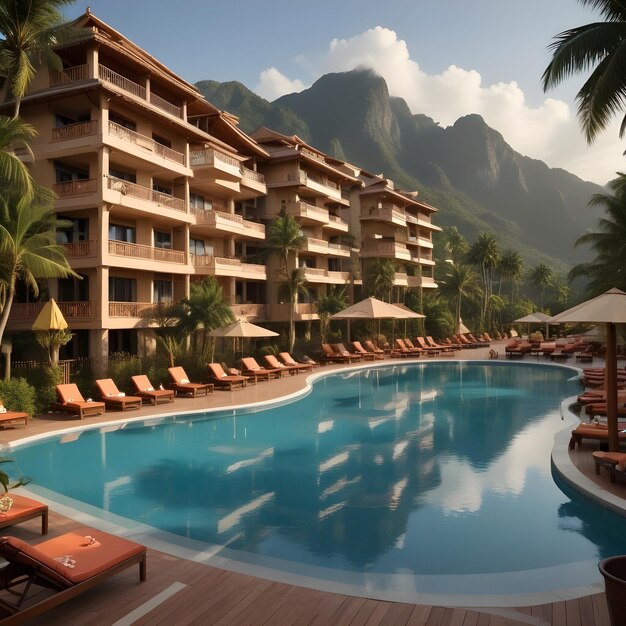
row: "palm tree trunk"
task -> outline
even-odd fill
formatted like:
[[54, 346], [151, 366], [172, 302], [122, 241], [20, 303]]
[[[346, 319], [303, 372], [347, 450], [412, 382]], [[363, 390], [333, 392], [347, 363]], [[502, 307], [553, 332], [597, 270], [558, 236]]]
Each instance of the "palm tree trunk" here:
[[8, 294], [4, 306], [0, 315], [0, 343], [1, 343], [6, 327], [12, 304], [14, 298], [15, 290], [15, 278], [13, 277], [10, 282], [9, 287]]
[[294, 322], [296, 304], [294, 294], [291, 294], [290, 301], [290, 306], [289, 329], [289, 352], [292, 352], [295, 344], [295, 320]]

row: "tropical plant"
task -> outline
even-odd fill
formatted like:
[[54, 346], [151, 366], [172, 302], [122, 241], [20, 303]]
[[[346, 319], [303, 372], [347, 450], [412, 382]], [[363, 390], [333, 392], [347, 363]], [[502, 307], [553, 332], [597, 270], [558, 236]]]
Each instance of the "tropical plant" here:
[[493, 286], [495, 271], [500, 260], [500, 256], [497, 241], [493, 234], [482, 232], [470, 249], [467, 255], [468, 262], [480, 267], [483, 285], [483, 302], [481, 312], [481, 324], [483, 328], [487, 320], [488, 307], [493, 291]]
[[[209, 331], [235, 321], [232, 310], [224, 297], [222, 289], [215, 277], [207, 276], [202, 281], [191, 283], [189, 297], [182, 299], [183, 311], [179, 326], [186, 334], [195, 334], [195, 351], [197, 356], [204, 356], [208, 354]], [[203, 330], [199, 335], [198, 329]]]
[[589, 203], [592, 206], [604, 206], [605, 216], [599, 220], [595, 231], [587, 232], [577, 239], [576, 246], [583, 245], [589, 245], [595, 254], [595, 258], [590, 262], [580, 264], [573, 267], [569, 274], [570, 281], [581, 276], [588, 280], [588, 296], [599, 295], [614, 286], [626, 290], [626, 175], [618, 172], [618, 177], [607, 185], [614, 194], [595, 194]]
[[524, 267], [523, 259], [519, 252], [512, 250], [508, 250], [502, 253], [497, 269], [500, 279], [499, 291], [498, 295], [501, 295], [501, 289], [503, 281], [507, 281], [510, 286], [510, 299], [512, 303], [516, 299], [520, 282], [523, 275]]
[[463, 300], [477, 300], [484, 294], [480, 287], [478, 274], [472, 267], [467, 265], [447, 264], [447, 271], [443, 279], [439, 281], [441, 295], [453, 299], [455, 306], [455, 324], [459, 324], [461, 317]]
[[396, 266], [393, 261], [386, 259], [376, 259], [369, 264], [366, 270], [364, 289], [367, 295], [372, 296], [387, 302], [391, 302], [393, 289], [395, 280]]
[[2, 340], [12, 305], [18, 280], [23, 280], [36, 296], [39, 292], [38, 278], [52, 278], [79, 277], [71, 268], [65, 256], [63, 247], [56, 243], [56, 233], [57, 229], [67, 226], [67, 222], [57, 218], [49, 203], [23, 196], [11, 195], [7, 197], [0, 196], [0, 284], [5, 294], [5, 298], [0, 317], [0, 341]]
[[21, 149], [32, 156], [32, 151], [28, 142], [38, 134], [35, 129], [18, 118], [13, 118], [6, 116], [0, 116], [0, 181], [5, 189], [17, 188], [25, 195], [32, 196], [34, 191], [33, 183], [30, 172], [25, 164], [16, 154], [16, 150]]
[[31, 416], [35, 415], [36, 407], [36, 390], [25, 378], [19, 377], [8, 380], [0, 380], [0, 403], [6, 408], [15, 411], [24, 412]]
[[443, 245], [448, 257], [453, 263], [457, 264], [461, 262], [469, 250], [469, 245], [466, 239], [459, 231], [457, 227], [453, 226], [444, 228], [442, 234]]
[[67, 328], [63, 329], [51, 329], [47, 331], [39, 331], [35, 333], [37, 342], [48, 351], [49, 362], [54, 365], [58, 364], [60, 347], [68, 344], [73, 339], [73, 333]]
[[89, 31], [72, 27], [64, 18], [59, 9], [74, 3], [74, 0], [0, 0], [0, 69], [9, 80], [11, 94], [15, 98], [14, 117], [19, 115], [20, 105], [29, 84], [36, 72], [36, 66], [45, 62], [49, 67], [58, 69], [62, 67], [61, 61], [53, 49], [55, 46], [75, 40]]
[[552, 285], [554, 280], [554, 272], [549, 266], [542, 262], [541, 262], [531, 270], [528, 278], [530, 283], [538, 289], [540, 293], [540, 298], [539, 307], [544, 308], [546, 289]]
[[[590, 143], [594, 140], [599, 132], [606, 128], [611, 118], [626, 107], [626, 75], [623, 70], [626, 60], [626, 5], [622, 2], [614, 0], [579, 0], [580, 4], [599, 10], [605, 20], [566, 30], [557, 35], [551, 45], [552, 59], [542, 76], [544, 92], [573, 75], [593, 69], [589, 77], [577, 93], [578, 115], [586, 140]], [[626, 129], [626, 115], [620, 125], [620, 138]]]
[[296, 268], [288, 275], [288, 279], [283, 282], [279, 288], [279, 296], [289, 301], [289, 326], [288, 347], [290, 352], [292, 351], [295, 343], [295, 313], [299, 294], [305, 295], [309, 292], [309, 287], [305, 277], [305, 268]]
[[320, 334], [322, 343], [326, 343], [326, 336], [330, 323], [330, 316], [339, 312], [347, 307], [347, 302], [346, 289], [343, 287], [332, 286], [328, 288], [327, 292], [324, 296], [320, 297], [317, 304], [318, 314], [320, 321]]
[[306, 242], [306, 238], [303, 234], [299, 224], [293, 217], [283, 212], [269, 224], [266, 233], [266, 249], [269, 254], [274, 254], [279, 255], [282, 275], [285, 280], [288, 276], [289, 260], [289, 256], [302, 248]]

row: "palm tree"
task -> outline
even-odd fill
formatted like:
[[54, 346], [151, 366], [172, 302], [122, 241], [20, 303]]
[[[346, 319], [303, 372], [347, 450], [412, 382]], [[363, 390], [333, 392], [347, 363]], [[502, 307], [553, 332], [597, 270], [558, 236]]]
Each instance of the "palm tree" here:
[[[552, 59], [542, 76], [544, 92], [573, 75], [593, 69], [590, 75], [577, 94], [578, 114], [587, 142], [591, 143], [600, 131], [606, 128], [611, 118], [626, 107], [626, 75], [623, 70], [626, 63], [626, 4], [615, 0], [578, 0], [583, 5], [598, 9], [605, 20], [566, 30], [556, 36], [553, 43], [549, 46], [552, 51]], [[620, 125], [620, 138], [626, 129], [626, 115]]]
[[545, 300], [545, 294], [546, 288], [552, 285], [554, 280], [554, 272], [549, 266], [542, 262], [541, 262], [530, 271], [529, 276], [529, 282], [540, 290], [540, 308], [543, 308]]
[[59, 9], [74, 3], [74, 0], [0, 0], [0, 69], [9, 80], [11, 95], [15, 98], [14, 117], [18, 117], [22, 100], [30, 82], [35, 74], [37, 65], [46, 62], [51, 68], [61, 68], [61, 61], [54, 51], [53, 47], [83, 36], [90, 31], [71, 27], [65, 20]]
[[23, 122], [22, 120], [5, 116], [0, 116], [0, 180], [5, 189], [16, 188], [21, 190], [24, 195], [32, 196], [34, 189], [32, 178], [27, 166], [17, 157], [15, 152], [17, 148], [23, 149], [32, 156], [32, 152], [28, 142], [36, 136], [37, 132], [32, 126]]
[[391, 260], [377, 259], [370, 264], [366, 271], [365, 288], [366, 293], [379, 299], [384, 301], [391, 302], [392, 298], [392, 293], [395, 280], [396, 266]]
[[605, 216], [599, 220], [596, 231], [583, 234], [576, 242], [576, 246], [585, 244], [590, 246], [596, 255], [593, 261], [577, 265], [570, 271], [569, 278], [584, 277], [589, 279], [589, 296], [599, 295], [612, 287], [626, 289], [626, 175], [618, 172], [618, 178], [607, 184], [614, 194], [595, 194], [589, 202], [590, 206], [604, 206]]
[[478, 275], [472, 267], [467, 265], [448, 264], [447, 271], [443, 279], [439, 281], [441, 295], [451, 298], [455, 303], [455, 324], [458, 325], [461, 318], [463, 299], [476, 300], [482, 296], [483, 292], [479, 285], [479, 279]]
[[445, 251], [449, 254], [449, 258], [456, 264], [460, 263], [469, 249], [469, 246], [466, 239], [459, 231], [457, 227], [454, 226], [450, 227], [445, 227], [442, 234], [443, 238]]
[[198, 336], [196, 336], [196, 355], [207, 355], [208, 334], [211, 330], [235, 321], [232, 310], [226, 301], [221, 287], [215, 277], [209, 276], [198, 282], [193, 282], [190, 287], [190, 296], [181, 301], [186, 310], [186, 314], [181, 320], [181, 328], [188, 333], [193, 333], [202, 327], [202, 344], [198, 347]]
[[481, 313], [481, 322], [484, 326], [487, 317], [488, 305], [493, 292], [493, 286], [494, 274], [500, 260], [500, 256], [496, 239], [493, 234], [482, 232], [470, 249], [467, 256], [469, 262], [480, 267], [481, 271], [483, 286], [483, 303]]
[[500, 281], [499, 296], [501, 292], [502, 281], [507, 280], [510, 284], [510, 292], [511, 302], [513, 303], [517, 295], [517, 290], [523, 274], [524, 264], [522, 257], [519, 252], [512, 250], [506, 250], [501, 256], [497, 269], [500, 275]]
[[330, 321], [330, 316], [346, 308], [348, 304], [345, 287], [339, 287], [331, 286], [325, 295], [319, 298], [317, 305], [319, 320], [320, 318], [320, 330], [321, 342], [325, 343], [326, 334]]
[[14, 298], [17, 281], [22, 279], [37, 297], [39, 290], [37, 279], [79, 277], [71, 268], [65, 256], [63, 247], [56, 243], [56, 232], [58, 228], [66, 227], [68, 223], [57, 218], [49, 202], [22, 196], [11, 195], [0, 198], [0, 283], [2, 287], [4, 298], [0, 319], [0, 342], [3, 336]]
[[288, 278], [289, 256], [302, 248], [306, 242], [306, 238], [303, 234], [299, 224], [292, 216], [281, 213], [278, 217], [271, 222], [268, 226], [266, 234], [266, 247], [269, 254], [275, 254], [279, 256], [281, 263], [281, 269], [284, 279]]
[[297, 301], [300, 294], [306, 295], [309, 291], [309, 287], [305, 277], [305, 268], [296, 268], [290, 273], [288, 279], [283, 282], [279, 289], [279, 295], [289, 300], [289, 327], [288, 348], [291, 353], [295, 343], [295, 316]]

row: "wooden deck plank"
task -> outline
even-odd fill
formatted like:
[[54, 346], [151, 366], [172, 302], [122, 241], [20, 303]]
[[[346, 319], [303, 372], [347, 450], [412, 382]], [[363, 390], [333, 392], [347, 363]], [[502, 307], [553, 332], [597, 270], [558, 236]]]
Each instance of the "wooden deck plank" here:
[[370, 599], [366, 599], [359, 609], [350, 622], [350, 626], [362, 626], [367, 623], [368, 619], [379, 603], [379, 601]]
[[579, 604], [578, 600], [569, 600], [565, 602], [566, 612], [566, 618], [567, 626], [587, 626], [582, 624], [581, 623], [581, 618], [580, 613]]
[[428, 606], [420, 605], [415, 605], [414, 609], [411, 614], [407, 623], [408, 626], [422, 626], [426, 624], [428, 620], [432, 607]]
[[311, 624], [311, 626], [324, 626], [330, 623], [334, 623], [330, 618], [337, 612], [338, 612], [341, 606], [348, 599], [344, 596], [336, 594], [331, 594], [332, 598], [327, 598], [328, 594], [325, 594], [326, 597], [320, 601], [320, 604], [317, 608], [315, 616], [309, 621], [305, 616], [295, 623], [299, 626], [303, 626], [306, 624]]
[[479, 615], [477, 611], [467, 610], [464, 621], [462, 626], [477, 626]]
[[610, 626], [610, 619], [607, 601], [605, 594], [596, 594], [591, 596], [594, 613], [595, 625], [598, 626]]
[[433, 607], [426, 622], [426, 626], [441, 626], [446, 610], [445, 608], [441, 607]]
[[552, 605], [553, 612], [552, 613], [552, 619], [551, 626], [567, 626], [565, 601], [561, 602], [557, 602]]
[[396, 603], [391, 606], [386, 617], [386, 626], [405, 626], [408, 622], [415, 605]]

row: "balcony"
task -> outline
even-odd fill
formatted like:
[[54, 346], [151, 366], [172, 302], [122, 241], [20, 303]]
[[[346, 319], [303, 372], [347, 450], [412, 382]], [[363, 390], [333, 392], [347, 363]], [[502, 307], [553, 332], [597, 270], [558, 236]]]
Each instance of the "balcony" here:
[[49, 87], [55, 87], [70, 84], [89, 79], [87, 64], [85, 64], [59, 70], [51, 71], [49, 78]]
[[349, 224], [336, 215], [329, 214], [328, 223], [322, 227], [326, 230], [330, 230], [345, 233], [349, 232]]
[[170, 195], [155, 191], [148, 187], [143, 186], [112, 176], [106, 175], [107, 185], [107, 189], [112, 191], [119, 192], [120, 196], [119, 200], [116, 204], [124, 204], [123, 200], [124, 196], [144, 200], [166, 208], [181, 212], [186, 212], [186, 203], [183, 199], [174, 197]]
[[241, 163], [236, 159], [221, 153], [214, 149], [204, 149], [200, 150], [194, 150], [190, 152], [190, 161], [191, 167], [195, 170], [206, 170], [218, 172], [220, 177], [228, 177], [228, 180], [235, 181], [240, 181], [242, 177]]
[[303, 202], [298, 201], [298, 202], [291, 201], [286, 203], [285, 208], [287, 214], [295, 218], [299, 219], [300, 222], [305, 223], [326, 225], [329, 221], [329, 214], [328, 210]]
[[329, 245], [327, 241], [309, 237], [307, 237], [303, 244], [302, 248], [300, 250], [303, 252], [307, 252], [317, 254], [328, 254], [329, 249]]
[[[95, 301], [67, 301], [57, 303], [66, 320], [78, 320], [93, 319], [95, 310]], [[28, 320], [32, 322], [39, 314], [44, 306], [45, 302], [35, 302], [31, 303], [13, 303], [11, 310], [11, 319], [23, 321]]]
[[185, 157], [183, 153], [174, 150], [155, 141], [151, 138], [124, 127], [114, 122], [109, 121], [108, 130], [110, 136], [137, 147], [143, 153], [149, 155], [154, 155], [177, 164], [185, 165]]
[[361, 211], [360, 217], [362, 221], [379, 221], [405, 227], [408, 220], [408, 216], [401, 212], [390, 207], [372, 207], [370, 208], [362, 208]]
[[109, 254], [116, 256], [162, 262], [180, 264], [185, 264], [185, 253], [184, 251], [159, 248], [127, 242], [113, 240], [109, 240], [108, 245]]
[[[317, 305], [313, 303], [297, 303], [295, 309], [295, 313], [294, 320], [299, 321], [315, 320], [319, 319]], [[266, 306], [267, 320], [272, 322], [277, 321], [288, 321], [290, 305], [288, 304], [272, 304]]]
[[328, 242], [328, 254], [332, 256], [343, 257], [350, 257], [351, 251], [350, 246], [343, 244], [339, 244], [331, 242]]
[[191, 260], [197, 274], [201, 274], [217, 276], [225, 276], [248, 280], [266, 281], [267, 277], [267, 269], [265, 265], [244, 263], [237, 259], [221, 257], [217, 257], [210, 255], [191, 255]]
[[109, 317], [135, 318], [142, 317], [143, 312], [152, 309], [155, 305], [155, 303], [145, 302], [109, 302]]
[[334, 271], [318, 268], [304, 268], [304, 276], [308, 283], [335, 284], [347, 284], [350, 280], [350, 272]]
[[268, 188], [286, 187], [297, 185], [313, 191], [319, 195], [325, 196], [343, 204], [347, 204], [347, 201], [342, 198], [339, 186], [334, 182], [314, 174], [310, 174], [299, 169], [294, 172], [287, 174], [286, 178], [266, 182]]
[[361, 250], [361, 256], [364, 258], [389, 258], [408, 261], [412, 260], [411, 255], [406, 245], [394, 241], [372, 240], [366, 240]]
[[79, 139], [97, 134], [98, 126], [98, 120], [91, 120], [89, 121], [81, 122], [53, 128], [52, 131], [52, 141], [54, 142], [69, 141]]
[[97, 179], [81, 179], [57, 183], [53, 184], [53, 190], [60, 199], [76, 197], [96, 193], [98, 188]]
[[64, 243], [63, 246], [66, 258], [71, 259], [95, 257], [97, 252], [97, 242], [94, 240], [86, 240], [76, 242]]
[[265, 240], [265, 226], [259, 223], [245, 220], [239, 215], [216, 210], [209, 210], [192, 208], [191, 212], [195, 217], [196, 225], [205, 227], [211, 232], [222, 233], [226, 232], [253, 239], [261, 240]]
[[263, 304], [234, 304], [230, 307], [236, 319], [245, 319], [249, 321], [262, 321], [266, 320], [266, 306]]
[[241, 178], [241, 186], [256, 192], [261, 195], [265, 195], [267, 192], [267, 188], [264, 176], [261, 174], [244, 166], [240, 166]]

